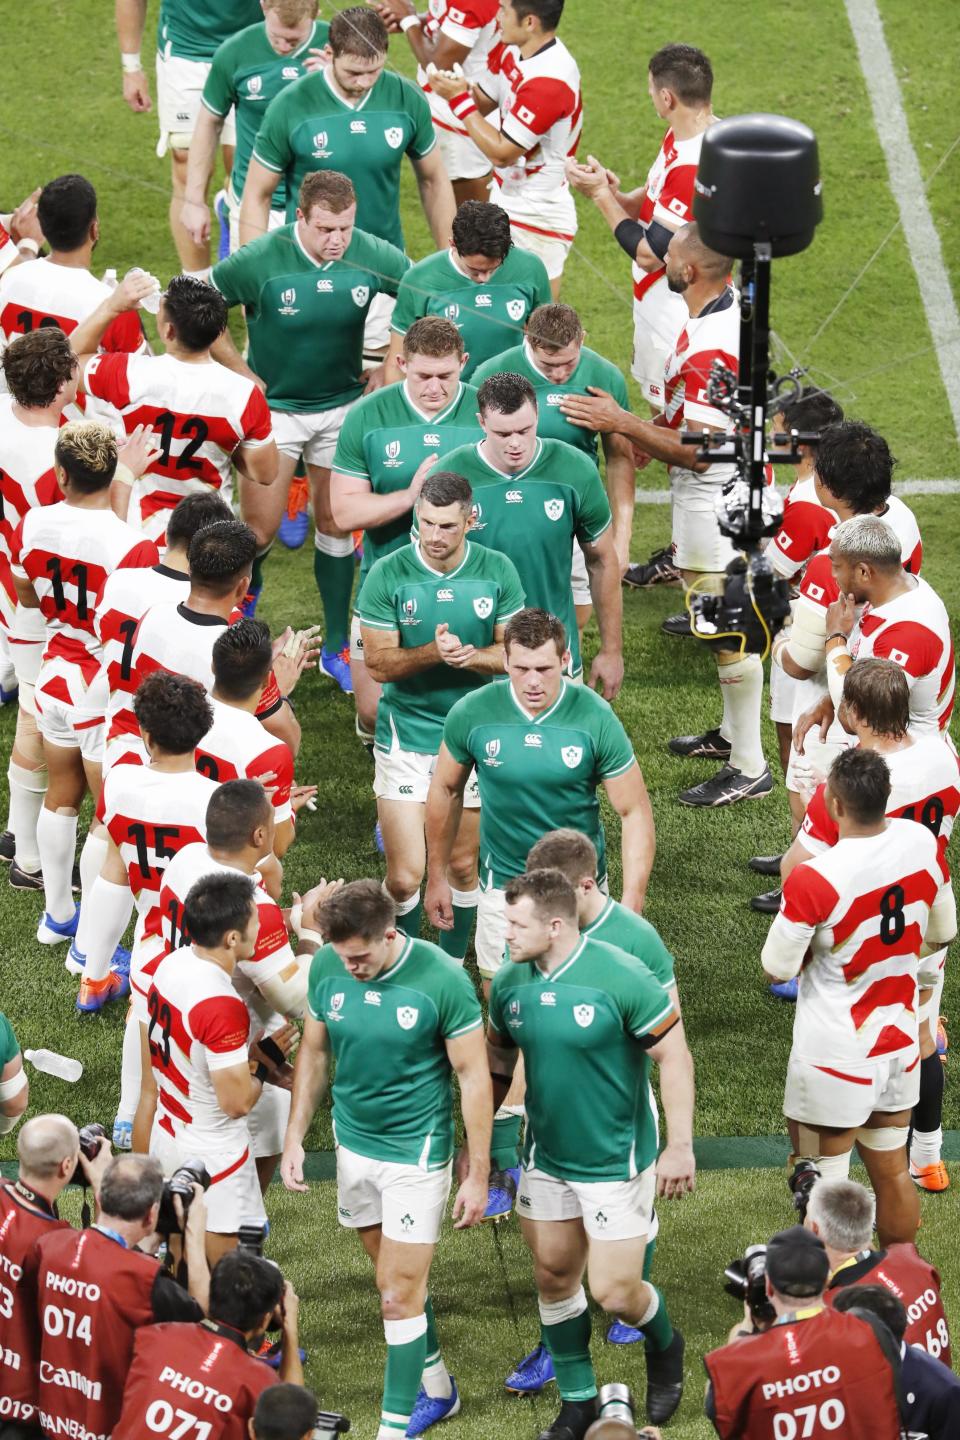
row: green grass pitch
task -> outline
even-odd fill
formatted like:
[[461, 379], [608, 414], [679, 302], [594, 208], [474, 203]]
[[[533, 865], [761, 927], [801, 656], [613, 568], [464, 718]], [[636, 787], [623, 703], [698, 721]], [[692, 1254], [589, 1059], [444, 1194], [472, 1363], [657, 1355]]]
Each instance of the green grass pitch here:
[[[826, 217], [809, 252], [774, 267], [773, 324], [783, 348], [777, 363], [808, 362], [817, 381], [888, 436], [905, 477], [934, 478], [960, 474], [946, 400], [903, 237], [896, 230], [851, 295], [843, 296], [897, 219], [843, 7], [837, 0], [763, 0], [718, 6], [692, 0], [677, 14], [632, 0], [568, 0], [562, 32], [584, 71], [585, 149], [638, 184], [661, 137], [645, 93], [645, 60], [661, 43], [682, 38], [705, 48], [715, 67], [717, 114], [766, 109], [803, 118], [818, 132]], [[676, 790], [710, 772], [707, 764], [674, 761], [663, 748], [669, 734], [714, 722], [719, 705], [708, 656], [660, 634], [659, 621], [678, 605], [678, 593], [662, 591], [625, 598], [627, 681], [616, 706], [635, 744], [653, 800], [659, 844], [647, 911], [673, 949], [698, 1077], [697, 1136], [776, 1135], [792, 1014], [768, 999], [757, 964], [766, 922], [746, 907], [763, 883], [744, 868], [748, 855], [781, 849], [787, 826], [784, 796], [719, 814], [698, 814], [674, 805]], [[165, 279], [176, 267], [166, 220], [167, 170], [154, 156], [154, 118], [133, 116], [122, 104], [111, 8], [101, 0], [48, 0], [4, 15], [5, 48], [18, 82], [0, 97], [0, 138], [4, 152], [0, 209], [8, 209], [36, 184], [71, 169], [87, 174], [100, 193], [102, 236], [96, 267], [142, 264]], [[447, 1359], [464, 1393], [464, 1413], [448, 1430], [465, 1440], [534, 1435], [553, 1415], [554, 1398], [511, 1402], [501, 1379], [537, 1337], [529, 1264], [514, 1223], [443, 1239], [432, 1284]], [[332, 1183], [327, 1179], [302, 1198], [271, 1189], [272, 1251], [300, 1290], [309, 1379], [325, 1405], [346, 1409], [360, 1435], [371, 1433], [379, 1399], [383, 1349], [371, 1276], [358, 1246], [337, 1228]], [[700, 1417], [703, 1352], [722, 1339], [736, 1312], [719, 1287], [723, 1264], [791, 1219], [783, 1177], [776, 1170], [704, 1171], [694, 1197], [663, 1209], [656, 1275], [688, 1340], [688, 1393], [671, 1433], [686, 1440], [713, 1433]], [[38, 899], [0, 888], [0, 1000], [25, 1046], [48, 1045], [83, 1059], [86, 1074], [75, 1088], [34, 1074], [31, 1110], [63, 1109], [79, 1121], [112, 1119], [117, 1096], [122, 1013], [80, 1021], [72, 1010], [76, 983], [62, 968], [60, 953], [34, 943]], [[302, 890], [319, 876], [381, 874], [373, 842], [372, 766], [353, 736], [352, 705], [319, 676], [309, 676], [296, 693], [304, 737], [297, 777], [320, 785], [318, 812], [304, 816], [286, 867], [289, 887]], [[930, 203], [953, 276], [960, 265], [956, 196], [960, 175], [960, 149], [953, 148], [953, 79], [960, 63], [960, 14], [950, 0], [931, 0], [921, 19], [909, 0], [879, 0], [923, 174], [931, 177]], [[632, 331], [628, 264], [591, 208], [582, 207], [578, 244], [568, 264], [562, 297], [580, 309], [593, 347], [627, 365]], [[262, 613], [272, 626], [313, 623], [318, 613], [309, 550], [290, 555], [277, 547], [268, 565]], [[926, 546], [925, 574], [952, 606], [957, 596], [958, 508], [955, 497], [937, 496], [914, 501]], [[943, 1271], [948, 1294], [960, 1283], [956, 1197], [924, 1198], [921, 1246]], [[643, 1391], [640, 1356], [603, 1345], [599, 1316], [596, 1348], [601, 1379], [625, 1379]], [[635, 554], [645, 553], [669, 535], [666, 507], [637, 506]], [[408, 243], [416, 259], [430, 250], [428, 236], [409, 185], [404, 202]], [[321, 1113], [311, 1139], [317, 1149], [330, 1146], [329, 1120]], [[646, 488], [665, 487], [663, 468], [653, 464], [639, 477]], [[960, 1126], [949, 1067], [945, 1125]], [[408, 48], [394, 40], [390, 62], [410, 74]], [[0, 738], [7, 754], [15, 716], [0, 711]], [[956, 978], [948, 979], [945, 1014], [958, 1014]], [[821, 322], [843, 298], [839, 312], [811, 347]], [[15, 1154], [9, 1139], [0, 1143], [0, 1159]]]

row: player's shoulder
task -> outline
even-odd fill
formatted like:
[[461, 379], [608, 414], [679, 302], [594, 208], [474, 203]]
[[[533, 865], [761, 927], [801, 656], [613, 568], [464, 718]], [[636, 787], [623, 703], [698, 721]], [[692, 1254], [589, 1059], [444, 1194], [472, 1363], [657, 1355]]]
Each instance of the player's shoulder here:
[[342, 976], [347, 979], [342, 962], [333, 945], [328, 942], [323, 945], [315, 952], [310, 964], [310, 984], [320, 983], [332, 977]]
[[588, 684], [575, 684], [569, 680], [564, 680], [563, 713], [561, 720], [574, 715], [583, 722], [592, 725], [600, 725], [608, 723], [611, 717], [620, 723], [609, 702]]
[[538, 442], [542, 448], [535, 465], [538, 479], [555, 481], [562, 476], [561, 482], [579, 490], [586, 484], [594, 485], [598, 476], [595, 462], [583, 451], [564, 440], [541, 437]]
[[642, 991], [648, 991], [653, 987], [663, 991], [664, 985], [645, 964], [638, 964], [638, 957], [618, 945], [591, 937], [584, 937], [582, 950], [576, 968], [570, 972], [571, 983], [585, 982], [599, 983], [613, 995], [623, 997]]
[[531, 368], [526, 359], [522, 344], [510, 348], [482, 362], [474, 371], [471, 378], [472, 384], [478, 388], [487, 379], [495, 374], [506, 373], [517, 373], [528, 378]]
[[441, 457], [443, 470], [454, 470], [469, 475], [477, 470], [480, 462], [477, 452], [477, 442], [469, 442], [445, 453]]
[[207, 845], [202, 841], [194, 841], [183, 847], [178, 851], [164, 871], [164, 882], [170, 881], [171, 877], [183, 872], [189, 873], [197, 864], [209, 865], [211, 873], [222, 868], [210, 855]]
[[444, 288], [450, 288], [450, 283], [455, 274], [451, 265], [447, 248], [433, 252], [414, 262], [406, 272], [401, 283], [409, 287], [424, 284], [435, 284], [441, 280], [446, 282]]
[[376, 268], [372, 263], [387, 258], [397, 263], [402, 261], [405, 275], [412, 268], [408, 258], [400, 249], [391, 242], [370, 232], [355, 228], [349, 246], [342, 259], [334, 264], [338, 267], [347, 269], [358, 264], [364, 264]]
[[418, 114], [427, 105], [422, 92], [414, 82], [394, 71], [384, 70], [377, 83], [374, 99], [378, 103], [380, 108], [391, 105]]
[[455, 724], [468, 726], [493, 722], [503, 716], [510, 717], [511, 707], [509, 688], [510, 681], [505, 678], [495, 678], [471, 691], [456, 701], [449, 711], [447, 719]]
[[421, 579], [426, 578], [422, 567], [416, 563], [415, 544], [411, 542], [378, 558], [371, 566], [364, 583], [371, 583], [388, 586], [399, 583], [409, 576]]
[[267, 37], [265, 22], [261, 20], [245, 27], [223, 40], [214, 53], [212, 64], [221, 69], [250, 62], [258, 57], [258, 53], [262, 52], [265, 58], [277, 59]]
[[416, 937], [411, 943], [408, 958], [399, 977], [403, 985], [421, 989], [428, 995], [436, 995], [451, 988], [455, 990], [467, 988], [473, 993], [472, 982], [461, 964], [445, 953], [438, 944]]
[[466, 561], [464, 572], [465, 578], [492, 578], [500, 581], [506, 574], [512, 576], [517, 570], [511, 558], [504, 552], [491, 547], [468, 541]]
[[923, 824], [918, 825], [914, 820], [897, 817], [887, 819], [887, 835], [905, 854], [926, 860], [938, 855], [938, 838]]

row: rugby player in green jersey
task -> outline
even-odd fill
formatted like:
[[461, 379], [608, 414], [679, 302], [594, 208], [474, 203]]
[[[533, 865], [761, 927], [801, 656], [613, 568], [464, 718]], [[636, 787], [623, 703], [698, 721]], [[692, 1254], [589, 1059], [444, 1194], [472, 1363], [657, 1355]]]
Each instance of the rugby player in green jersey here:
[[[273, 194], [283, 179], [287, 183], [287, 219], [292, 219], [296, 192], [306, 173], [332, 167], [352, 178], [358, 196], [358, 223], [364, 230], [404, 249], [400, 212], [400, 185], [404, 156], [410, 157], [424, 211], [437, 247], [449, 244], [455, 205], [453, 191], [443, 163], [426, 98], [414, 83], [385, 68], [390, 37], [381, 18], [366, 6], [353, 6], [332, 16], [329, 33], [330, 62], [323, 70], [305, 77], [283, 91], [269, 106], [255, 144], [244, 188], [240, 220], [241, 244], [267, 231]], [[387, 350], [392, 304], [384, 303], [375, 309], [376, 333], [368, 326], [367, 354]]]
[[[231, 36], [216, 51], [202, 93], [201, 106], [191, 142], [181, 222], [197, 245], [209, 243], [211, 218], [206, 198], [215, 163], [217, 146], [228, 114], [235, 115], [237, 141], [225, 196], [230, 228], [230, 251], [239, 249], [239, 217], [240, 201], [252, 151], [266, 108], [279, 92], [323, 63], [322, 51], [330, 27], [317, 18], [318, 0], [262, 0], [264, 20]], [[286, 192], [282, 183], [273, 197], [269, 228], [277, 228], [286, 221]]]
[[[654, 1199], [680, 1197], [695, 1187], [692, 1129], [694, 1101], [693, 1066], [670, 995], [652, 973], [622, 951], [580, 933], [575, 889], [560, 871], [546, 868], [513, 878], [506, 887], [506, 937], [511, 960], [496, 975], [491, 989], [487, 1038], [495, 1104], [505, 1098], [519, 1053], [523, 1055], [527, 1078], [527, 1120], [519, 1198], [520, 1227], [533, 1257], [543, 1341], [552, 1358], [562, 1402], [557, 1418], [539, 1440], [582, 1440], [598, 1412], [596, 1379], [590, 1357], [590, 1315], [582, 1281], [586, 1271], [595, 1302], [644, 1331], [647, 1375], [646, 1408], [649, 1421], [660, 1424], [674, 1414], [682, 1398], [684, 1341], [671, 1324], [662, 1293], [643, 1278], [647, 1238], [654, 1224]], [[658, 1126], [649, 1099], [648, 1060], [659, 1065], [668, 1141], [658, 1160]]]
[[404, 335], [417, 318], [428, 314], [445, 316], [455, 322], [462, 333], [468, 357], [465, 379], [481, 364], [516, 343], [522, 335], [524, 321], [535, 307], [551, 299], [550, 281], [541, 258], [513, 244], [509, 217], [502, 206], [470, 199], [457, 210], [452, 227], [453, 244], [417, 263], [403, 280], [391, 321], [390, 346], [386, 362], [386, 379], [399, 379], [398, 360]]
[[[399, 364], [403, 383], [385, 386], [364, 397], [350, 410], [342, 426], [332, 464], [330, 502], [334, 521], [340, 531], [364, 530], [360, 586], [376, 560], [409, 543], [415, 501], [426, 470], [440, 453], [481, 437], [475, 390], [461, 381], [466, 356], [462, 336], [452, 321], [431, 314], [415, 322], [405, 334]], [[380, 690], [364, 663], [359, 620], [354, 614], [350, 635], [350, 666], [357, 712], [357, 730], [366, 743], [372, 743]]]
[[[536, 394], [538, 410], [537, 434], [542, 438], [562, 440], [580, 449], [599, 465], [600, 449], [604, 455], [606, 487], [611, 506], [613, 539], [621, 575], [628, 567], [635, 494], [635, 467], [632, 445], [621, 434], [596, 432], [572, 423], [558, 407], [567, 394], [587, 394], [591, 386], [601, 387], [613, 395], [625, 409], [629, 404], [623, 375], [614, 364], [583, 344], [584, 330], [578, 314], [571, 306], [558, 303], [540, 305], [529, 318], [523, 342], [479, 366], [473, 375], [476, 386], [497, 372], [518, 373], [530, 381]], [[573, 545], [573, 591], [580, 639], [592, 609], [585, 563], [579, 545]]]
[[[504, 554], [468, 541], [473, 497], [468, 482], [452, 472], [435, 471], [426, 478], [417, 501], [418, 540], [374, 563], [357, 600], [366, 667], [384, 687], [377, 715], [374, 786], [387, 868], [386, 887], [396, 905], [398, 920], [405, 932], [419, 936], [422, 912], [420, 887], [425, 867], [424, 808], [447, 713], [460, 698], [504, 671], [503, 639], [507, 621], [523, 608], [523, 591], [515, 567]], [[477, 847], [479, 830], [479, 794], [471, 781], [452, 850], [449, 871], [454, 925], [440, 935], [441, 948], [462, 963], [465, 957], [478, 899]]]
[[[351, 690], [348, 643], [349, 613], [354, 575], [353, 539], [337, 530], [330, 508], [330, 467], [340, 429], [350, 407], [370, 382], [362, 363], [364, 321], [377, 292], [393, 294], [410, 261], [395, 246], [356, 227], [356, 193], [348, 176], [327, 170], [310, 173], [301, 184], [296, 221], [253, 241], [213, 268], [211, 282], [230, 305], [244, 303], [249, 337], [249, 365], [243, 360], [226, 330], [217, 343], [216, 359], [264, 383], [280, 459], [276, 483], [245, 510], [245, 518], [258, 535], [261, 562], [276, 533], [296, 466], [303, 459], [311, 489], [315, 529], [314, 573], [323, 604], [325, 629], [321, 666], [347, 693]], [[263, 578], [255, 569], [252, 587], [255, 602]]]
[[478, 391], [479, 416], [485, 439], [477, 445], [462, 447], [441, 457], [443, 467], [464, 474], [474, 488], [476, 504], [474, 540], [503, 551], [515, 561], [529, 604], [542, 607], [563, 621], [572, 651], [570, 674], [579, 680], [582, 668], [571, 582], [572, 550], [575, 538], [583, 550], [600, 636], [600, 648], [591, 665], [590, 682], [601, 686], [604, 697], [612, 701], [623, 683], [622, 604], [618, 562], [613, 542], [610, 506], [596, 464], [565, 442], [537, 437], [538, 407], [533, 385], [521, 375], [506, 373], [491, 375]]
[[[568, 828], [547, 832], [528, 853], [526, 870], [558, 869], [566, 876], [576, 891], [579, 929], [582, 935], [616, 947], [651, 972], [667, 991], [679, 1016], [680, 1004], [674, 972], [674, 961], [655, 928], [645, 918], [613, 899], [597, 884], [597, 853], [593, 842], [583, 833]], [[555, 1377], [549, 1353], [542, 1344], [522, 1360], [505, 1384], [514, 1393], [534, 1393]], [[510, 1130], [503, 1119], [495, 1123], [492, 1150], [492, 1166], [502, 1169], [516, 1166], [520, 1132], [519, 1111]], [[618, 1344], [633, 1344], [642, 1338], [641, 1331], [615, 1318], [608, 1328], [606, 1340]], [[644, 1279], [649, 1279], [655, 1248], [655, 1233], [648, 1233], [644, 1262]], [[651, 1105], [657, 1105], [651, 1090]]]
[[29, 1093], [28, 1079], [22, 1061], [20, 1047], [11, 1024], [5, 1015], [0, 1011], [0, 1135], [8, 1134], [13, 1130], [28, 1105]]
[[442, 1359], [426, 1285], [451, 1186], [454, 1133], [451, 1072], [457, 1073], [466, 1138], [466, 1172], [452, 1207], [456, 1228], [477, 1224], [485, 1206], [491, 1121], [491, 1083], [484, 1054], [481, 1010], [467, 973], [436, 946], [406, 935], [396, 927], [394, 905], [377, 880], [358, 880], [345, 886], [318, 909], [318, 923], [327, 941], [312, 959], [303, 1036], [296, 1059], [291, 1112], [280, 1166], [287, 1189], [303, 1192], [304, 1138], [327, 1089], [331, 1058], [337, 1060], [332, 1092], [337, 1161], [338, 1217], [342, 1226], [356, 1230], [375, 1267], [387, 1348], [383, 1401], [377, 1440], [398, 1440], [460, 1410], [458, 1393]]
[[[169, 212], [171, 231], [184, 272], [205, 278], [209, 262], [209, 243], [197, 245], [180, 222], [186, 184], [189, 148], [201, 105], [201, 94], [217, 47], [238, 30], [262, 20], [260, 0], [173, 0], [161, 0], [158, 22], [156, 63], [157, 99], [160, 139], [156, 153], [161, 157], [170, 149], [172, 165], [172, 195]], [[115, 0], [115, 19], [121, 57], [124, 100], [135, 113], [149, 112], [152, 104], [140, 52], [148, 0]], [[224, 166], [228, 173], [232, 164], [236, 133], [232, 117], [226, 120], [222, 133]]]

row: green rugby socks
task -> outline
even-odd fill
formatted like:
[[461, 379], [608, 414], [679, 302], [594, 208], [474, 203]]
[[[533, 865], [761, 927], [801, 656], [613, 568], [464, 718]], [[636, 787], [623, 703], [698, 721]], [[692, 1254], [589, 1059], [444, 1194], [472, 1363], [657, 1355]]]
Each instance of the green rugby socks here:
[[427, 1351], [427, 1315], [422, 1314], [401, 1320], [387, 1320], [383, 1321], [387, 1348], [383, 1401], [377, 1440], [396, 1440], [405, 1435], [418, 1394]]
[[564, 1401], [585, 1401], [597, 1396], [597, 1384], [590, 1356], [591, 1322], [585, 1292], [582, 1285], [574, 1295], [564, 1300], [552, 1302], [539, 1300], [542, 1338], [553, 1360], [559, 1392]]

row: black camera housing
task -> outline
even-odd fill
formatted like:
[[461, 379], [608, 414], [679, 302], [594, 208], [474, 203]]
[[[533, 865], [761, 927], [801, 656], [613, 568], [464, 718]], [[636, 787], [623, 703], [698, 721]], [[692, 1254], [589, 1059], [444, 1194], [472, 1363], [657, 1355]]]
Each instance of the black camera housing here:
[[754, 1245], [747, 1248], [743, 1257], [733, 1260], [724, 1270], [724, 1291], [741, 1302], [746, 1302], [755, 1325], [766, 1326], [775, 1321], [776, 1313], [766, 1295], [766, 1245]]
[[[91, 1161], [95, 1159], [100, 1148], [99, 1141], [108, 1137], [105, 1127], [97, 1122], [93, 1122], [82, 1127], [79, 1131], [79, 1147], [82, 1156]], [[86, 1187], [88, 1182], [79, 1159], [69, 1183]]]
[[193, 1185], [199, 1183], [205, 1192], [210, 1186], [210, 1177], [202, 1160], [191, 1158], [178, 1167], [164, 1183], [160, 1203], [157, 1225], [158, 1234], [168, 1236], [181, 1231], [174, 1206], [174, 1196], [180, 1196], [185, 1220], [194, 1196]]
[[801, 1224], [805, 1220], [811, 1192], [815, 1184], [821, 1177], [821, 1173], [814, 1162], [808, 1159], [797, 1161], [787, 1181], [793, 1197], [793, 1203]]

